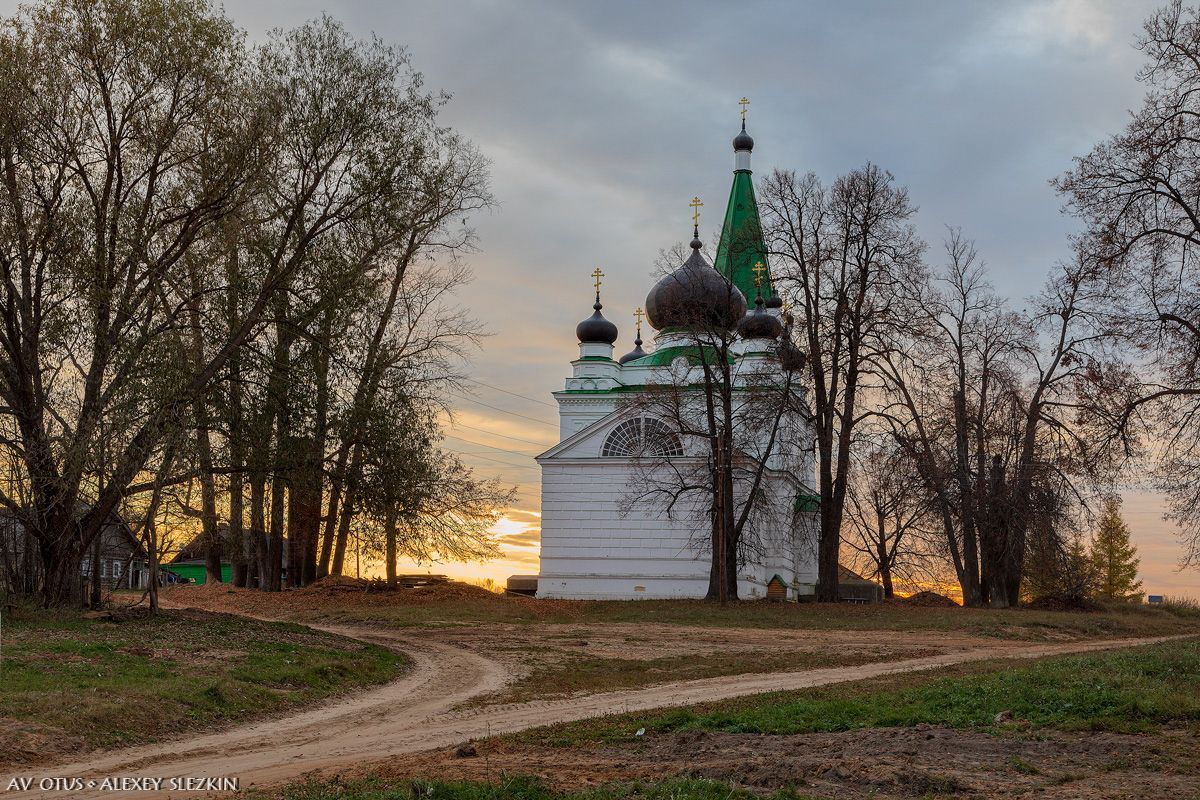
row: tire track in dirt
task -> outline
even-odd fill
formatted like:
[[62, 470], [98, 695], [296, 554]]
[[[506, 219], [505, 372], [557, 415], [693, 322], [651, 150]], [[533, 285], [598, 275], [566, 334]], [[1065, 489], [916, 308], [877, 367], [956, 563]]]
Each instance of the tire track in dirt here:
[[[757, 673], [702, 679], [560, 699], [463, 709], [456, 708], [469, 698], [501, 688], [510, 675], [501, 664], [467, 649], [381, 629], [313, 625], [317, 629], [392, 647], [409, 655], [414, 665], [405, 676], [386, 686], [285, 717], [173, 742], [101, 753], [79, 761], [31, 773], [39, 777], [78, 777], [97, 780], [108, 776], [171, 777], [240, 777], [242, 789], [293, 780], [307, 773], [329, 773], [398, 755], [454, 745], [466, 740], [602, 715], [698, 703], [767, 692], [801, 689], [997, 658], [1029, 659], [1151, 644], [1183, 637], [1177, 636], [1048, 644], [1001, 642], [919, 658], [794, 672]], [[83, 792], [5, 792], [5, 798], [60, 797], [200, 797], [186, 792]], [[4, 776], [0, 786], [7, 787], [10, 777]]]

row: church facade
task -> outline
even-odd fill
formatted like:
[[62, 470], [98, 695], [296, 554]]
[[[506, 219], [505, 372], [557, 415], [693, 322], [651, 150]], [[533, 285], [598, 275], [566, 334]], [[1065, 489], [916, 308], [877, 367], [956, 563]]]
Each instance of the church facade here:
[[[728, 569], [736, 569], [738, 596], [743, 599], [812, 595], [815, 589], [817, 516], [815, 512], [813, 438], [803, 390], [789, 381], [779, 390], [783, 366], [797, 358], [782, 300], [773, 292], [749, 164], [754, 140], [746, 133], [743, 113], [742, 130], [734, 140], [735, 168], [719, 246], [713, 262], [706, 258], [695, 226], [690, 255], [680, 267], [657, 282], [646, 298], [646, 316], [656, 332], [651, 353], [642, 349], [640, 314], [633, 351], [614, 359], [618, 328], [601, 314], [599, 269], [593, 315], [578, 325], [579, 354], [563, 389], [553, 393], [560, 410], [560, 442], [536, 458], [542, 470], [541, 563], [537, 591], [539, 597], [582, 599], [703, 598], [708, 592], [712, 567], [711, 492], [678, 492], [678, 503], [664, 502], [671, 481], [703, 473], [712, 445], [687, 435], [688, 415], [703, 415], [703, 391], [698, 391], [705, 349], [697, 327], [717, 323], [726, 330], [728, 376], [740, 399], [780, 390], [790, 398], [764, 423], [739, 432], [738, 452], [743, 471], [760, 479], [752, 514], [753, 542]], [[674, 413], [659, 413], [656, 397], [676, 397]], [[735, 494], [749, 483], [740, 479]]]

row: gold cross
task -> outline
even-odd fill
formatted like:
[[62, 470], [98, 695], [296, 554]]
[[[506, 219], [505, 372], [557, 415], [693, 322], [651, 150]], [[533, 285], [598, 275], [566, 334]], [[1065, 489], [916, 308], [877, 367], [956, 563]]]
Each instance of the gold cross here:
[[698, 197], [694, 197], [689, 206], [693, 208], [693, 220], [694, 226], [698, 226], [698, 222], [700, 215], [699, 208], [704, 205]]
[[747, 97], [742, 97], [738, 102], [741, 107], [741, 118], [743, 122], [745, 121], [747, 112], [747, 107], [750, 102]]
[[637, 325], [639, 329], [644, 313], [645, 313], [641, 307], [638, 307], [634, 313], [637, 321]]
[[761, 261], [757, 261], [752, 270], [755, 274], [755, 284], [756, 288], [762, 286], [762, 273], [766, 271], [765, 267]]
[[595, 288], [598, 294], [602, 282], [601, 280], [605, 275], [600, 268], [597, 267], [591, 274], [595, 279]]

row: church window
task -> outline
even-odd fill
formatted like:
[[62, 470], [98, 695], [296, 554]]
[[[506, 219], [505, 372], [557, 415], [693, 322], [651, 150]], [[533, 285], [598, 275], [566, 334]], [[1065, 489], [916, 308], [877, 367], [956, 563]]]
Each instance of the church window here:
[[683, 456], [683, 449], [677, 434], [662, 420], [652, 417], [639, 417], [622, 422], [610, 432], [603, 445], [601, 455], [607, 457], [652, 456]]

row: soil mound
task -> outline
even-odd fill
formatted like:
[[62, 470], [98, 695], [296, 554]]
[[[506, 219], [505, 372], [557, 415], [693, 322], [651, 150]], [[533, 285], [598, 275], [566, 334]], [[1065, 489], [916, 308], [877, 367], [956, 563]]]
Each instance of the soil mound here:
[[363, 591], [373, 588], [373, 583], [381, 583], [383, 588], [387, 588], [386, 582], [379, 582], [339, 575], [331, 575], [319, 579], [301, 590], [307, 592], [321, 592], [345, 590], [354, 591]]
[[949, 597], [930, 591], [921, 591], [900, 600], [903, 604], [915, 607], [935, 608], [939, 607], [954, 608], [959, 607], [958, 603]]
[[81, 737], [73, 735], [60, 728], [41, 725], [0, 716], [0, 768], [6, 769], [15, 765], [32, 765], [54, 760], [60, 757], [81, 752], [86, 749], [86, 743]]
[[246, 613], [254, 615], [272, 615], [282, 609], [300, 610], [326, 604], [330, 607], [378, 607], [475, 600], [512, 600], [482, 587], [448, 580], [410, 587], [402, 585], [391, 587], [383, 579], [365, 579], [342, 576], [328, 576], [300, 589], [288, 588], [276, 593], [265, 593], [249, 589], [239, 589], [226, 584], [172, 587], [160, 590], [160, 596], [172, 604], [197, 605], [208, 610], [229, 613]]

